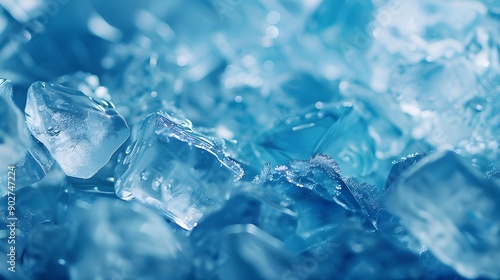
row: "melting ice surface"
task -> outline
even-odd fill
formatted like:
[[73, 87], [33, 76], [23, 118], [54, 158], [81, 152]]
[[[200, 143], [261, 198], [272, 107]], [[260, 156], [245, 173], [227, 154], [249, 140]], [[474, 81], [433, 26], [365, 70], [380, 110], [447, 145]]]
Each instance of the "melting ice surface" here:
[[[500, 5], [498, 0], [407, 0], [216, 0], [0, 1], [0, 197], [0, 279], [325, 279], [499, 279], [500, 87]], [[7, 270], [10, 230], [8, 216], [13, 193], [16, 197], [16, 274]], [[7, 194], [7, 165], [16, 169], [16, 191]]]
[[113, 104], [102, 100], [94, 99], [75, 89], [43, 82], [35, 82], [28, 90], [27, 104], [25, 110], [28, 128], [35, 138], [43, 144], [68, 176], [80, 178], [90, 178], [109, 161], [114, 152], [125, 142], [129, 135], [129, 129], [124, 119], [114, 108]]
[[137, 139], [123, 160], [123, 164], [116, 169], [116, 194], [121, 198], [127, 200], [136, 199], [145, 204], [153, 206], [166, 216], [182, 227], [192, 229], [203, 216], [219, 208], [230, 195], [230, 188], [232, 184], [243, 176], [243, 171], [238, 164], [227, 157], [223, 152], [223, 139], [210, 139], [194, 131], [188, 122], [176, 119], [164, 113], [155, 113], [145, 119]]

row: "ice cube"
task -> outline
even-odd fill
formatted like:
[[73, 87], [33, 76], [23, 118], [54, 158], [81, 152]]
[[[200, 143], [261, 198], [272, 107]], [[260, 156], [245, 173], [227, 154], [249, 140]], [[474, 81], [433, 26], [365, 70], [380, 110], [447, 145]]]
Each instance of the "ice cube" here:
[[114, 108], [113, 104], [104, 100], [94, 99], [77, 90], [59, 85], [42, 82], [35, 82], [28, 91], [27, 105], [25, 109], [28, 127], [34, 137], [46, 146], [52, 156], [59, 164], [64, 172], [69, 176], [80, 178], [89, 178], [99, 171], [110, 159], [116, 150], [125, 142], [129, 135], [129, 129], [124, 119]]
[[162, 112], [150, 115], [144, 122], [137, 140], [125, 158], [122, 165], [117, 167], [115, 188], [118, 196], [123, 199], [128, 200], [136, 199], [142, 203], [153, 207], [182, 227], [191, 230], [204, 215], [219, 209], [229, 196], [231, 187], [234, 181], [240, 179], [243, 173], [239, 165], [226, 156], [219, 142], [209, 139], [193, 130], [189, 122], [177, 120]]
[[0, 79], [0, 158], [3, 164], [3, 168], [7, 168], [7, 164], [13, 164], [24, 155], [29, 146], [29, 139], [23, 116], [19, 109], [12, 100], [12, 86], [9, 80]]
[[[55, 161], [43, 144], [36, 140], [33, 136], [29, 135], [30, 143], [29, 149], [22, 158], [13, 165], [18, 175], [16, 177], [16, 190], [33, 184], [43, 179], [53, 166]], [[6, 184], [8, 179], [7, 174], [3, 175], [0, 175], [0, 184]]]
[[500, 257], [500, 223], [497, 218], [500, 212], [500, 206], [497, 202], [500, 198], [500, 186], [493, 181], [488, 180], [456, 153], [449, 151], [444, 151], [425, 157], [404, 173], [395, 186], [388, 201], [389, 210], [400, 218], [404, 226], [442, 262], [452, 267], [458, 272], [468, 278], [483, 277], [500, 278], [500, 268], [497, 261]]
[[[288, 167], [284, 165], [271, 169], [269, 164], [264, 170], [253, 182], [259, 186], [254, 192], [264, 192], [265, 197], [273, 198], [278, 203], [289, 203], [298, 214], [298, 225], [295, 233], [299, 239], [306, 239], [314, 233], [337, 227], [350, 218], [359, 214], [359, 206], [355, 199], [349, 191], [343, 178], [338, 174], [339, 170], [337, 164], [329, 157], [322, 155], [318, 155], [308, 160], [291, 162]], [[301, 249], [303, 246], [300, 242], [296, 244], [289, 244], [291, 250], [296, 251]]]
[[386, 203], [387, 198], [400, 178], [402, 173], [413, 165], [426, 155], [422, 153], [415, 153], [404, 157], [399, 160], [394, 162], [386, 181], [384, 188], [377, 186], [364, 183], [360, 184], [353, 180], [348, 180], [346, 185], [358, 202], [366, 216], [381, 235], [385, 237], [392, 243], [405, 249], [409, 249], [414, 252], [419, 254], [426, 251], [426, 247], [421, 244], [417, 239], [415, 239], [401, 223], [400, 219], [392, 214], [387, 210]]

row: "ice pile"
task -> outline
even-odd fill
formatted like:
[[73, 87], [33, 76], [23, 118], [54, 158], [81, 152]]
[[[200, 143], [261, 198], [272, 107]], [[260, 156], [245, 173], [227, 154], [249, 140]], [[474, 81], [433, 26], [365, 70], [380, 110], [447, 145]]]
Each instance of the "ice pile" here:
[[0, 1], [0, 165], [0, 279], [476, 279], [500, 279], [500, 51], [500, 2], [493, 0], [416, 1], [390, 0], [296, 0], [78, 1], [46, 0], [36, 1]]

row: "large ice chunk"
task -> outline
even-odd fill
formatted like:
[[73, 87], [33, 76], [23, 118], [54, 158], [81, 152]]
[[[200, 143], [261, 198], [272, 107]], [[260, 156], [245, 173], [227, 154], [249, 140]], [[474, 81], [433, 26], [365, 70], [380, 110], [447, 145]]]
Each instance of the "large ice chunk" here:
[[112, 103], [92, 98], [77, 90], [59, 85], [42, 82], [34, 82], [28, 90], [27, 104], [25, 109], [28, 127], [35, 138], [45, 145], [51, 154], [68, 176], [80, 178], [89, 178], [99, 171], [106, 164], [117, 149], [125, 142], [129, 135], [129, 129], [123, 117], [117, 113]]
[[482, 276], [496, 278], [500, 277], [500, 267], [497, 262], [500, 257], [500, 222], [497, 218], [500, 214], [500, 185], [486, 179], [455, 152], [439, 152], [422, 159], [411, 168], [405, 172], [395, 186], [388, 203], [389, 210], [398, 216], [409, 231], [432, 251], [434, 255], [444, 263], [453, 267], [461, 274], [467, 277], [473, 278]]
[[[29, 140], [27, 131], [22, 114], [12, 100], [12, 86], [9, 80], [0, 79], [0, 159], [3, 164], [14, 164], [25, 152], [29, 145]], [[6, 168], [8, 166], [2, 166], [2, 168]]]
[[223, 143], [221, 139], [209, 139], [193, 130], [189, 121], [184, 122], [173, 118], [164, 113], [156, 113], [149, 116], [144, 122], [137, 140], [123, 161], [123, 165], [118, 167], [116, 173], [116, 194], [121, 198], [127, 200], [136, 199], [143, 203], [157, 208], [163, 214], [185, 229], [192, 229], [202, 216], [219, 208], [228, 197], [231, 185], [242, 176], [243, 172], [239, 165], [227, 157], [223, 152]]

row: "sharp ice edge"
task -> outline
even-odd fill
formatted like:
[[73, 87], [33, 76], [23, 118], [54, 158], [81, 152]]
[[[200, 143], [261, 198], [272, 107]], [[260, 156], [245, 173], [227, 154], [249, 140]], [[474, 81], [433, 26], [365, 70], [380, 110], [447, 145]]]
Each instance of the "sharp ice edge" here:
[[100, 170], [111, 158], [114, 153], [127, 139], [129, 135], [129, 129], [124, 119], [114, 108], [112, 103], [87, 96], [78, 90], [58, 85], [41, 82], [34, 82], [28, 90], [27, 104], [25, 110], [28, 128], [34, 137], [43, 144], [68, 176], [80, 178], [90, 178]]
[[243, 176], [243, 169], [235, 162], [227, 157], [219, 144], [194, 131], [189, 121], [176, 119], [163, 112], [149, 115], [144, 121], [136, 140], [132, 145], [122, 164], [117, 167], [115, 175], [117, 179], [115, 185], [116, 193], [120, 198], [128, 200], [136, 199], [142, 203], [153, 207], [180, 226], [189, 230], [193, 229], [203, 216], [220, 208], [231, 194], [231, 186]]

